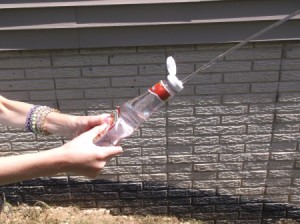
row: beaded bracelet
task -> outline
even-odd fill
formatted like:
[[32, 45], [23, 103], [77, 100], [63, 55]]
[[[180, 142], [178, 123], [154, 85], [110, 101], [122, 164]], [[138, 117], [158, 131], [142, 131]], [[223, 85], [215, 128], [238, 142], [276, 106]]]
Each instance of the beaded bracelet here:
[[31, 107], [27, 115], [25, 126], [25, 130], [28, 131], [33, 132], [32, 127], [31, 129], [32, 118], [33, 114], [35, 111], [39, 106], [40, 105], [33, 105], [35, 106]]
[[47, 135], [51, 134], [46, 130], [45, 126], [45, 121], [47, 116], [52, 112], [59, 112], [58, 110], [45, 106], [38, 105], [34, 105], [29, 111], [27, 115], [25, 127], [26, 130], [32, 132], [36, 134]]

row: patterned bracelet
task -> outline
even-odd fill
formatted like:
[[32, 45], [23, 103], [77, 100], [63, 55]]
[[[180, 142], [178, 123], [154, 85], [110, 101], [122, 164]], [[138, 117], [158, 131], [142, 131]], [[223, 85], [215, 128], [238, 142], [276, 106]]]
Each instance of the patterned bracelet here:
[[27, 115], [25, 126], [25, 130], [28, 131], [33, 132], [32, 127], [31, 129], [32, 123], [32, 117], [35, 111], [39, 106], [40, 108], [40, 105], [33, 105], [35, 106], [31, 107]]
[[51, 108], [47, 106], [35, 105], [29, 111], [26, 120], [25, 129], [28, 131], [35, 133], [36, 134], [47, 135], [51, 134], [46, 130], [45, 125], [45, 121], [47, 116], [52, 112], [59, 112], [58, 110]]

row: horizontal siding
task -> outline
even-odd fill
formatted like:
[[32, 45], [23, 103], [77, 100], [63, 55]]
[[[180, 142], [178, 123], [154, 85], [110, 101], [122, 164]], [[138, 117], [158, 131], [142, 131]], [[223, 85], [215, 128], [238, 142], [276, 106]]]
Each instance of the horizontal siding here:
[[[272, 5], [269, 0], [238, 0], [226, 1], [215, 1], [92, 1], [83, 1], [64, 3], [53, 1], [44, 2], [34, 1], [18, 4], [15, 0], [14, 8], [9, 4], [0, 4], [0, 50], [75, 48], [134, 46], [142, 46], [173, 44], [188, 44], [217, 43], [241, 41], [254, 33], [289, 14], [300, 7], [300, 0], [272, 0]], [[275, 30], [259, 38], [258, 40], [270, 40], [299, 39], [300, 35], [300, 14]]]

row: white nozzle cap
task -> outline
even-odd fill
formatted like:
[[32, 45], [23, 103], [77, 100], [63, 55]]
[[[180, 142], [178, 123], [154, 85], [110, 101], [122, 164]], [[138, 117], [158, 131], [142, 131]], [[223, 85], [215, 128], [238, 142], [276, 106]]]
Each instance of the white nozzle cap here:
[[183, 88], [183, 86], [182, 81], [181, 81], [177, 78], [176, 73], [177, 72], [175, 60], [174, 61], [173, 57], [168, 57], [166, 62], [167, 64], [167, 69], [169, 73], [169, 75], [167, 77], [168, 80], [172, 86], [175, 90], [176, 92], [180, 92]]

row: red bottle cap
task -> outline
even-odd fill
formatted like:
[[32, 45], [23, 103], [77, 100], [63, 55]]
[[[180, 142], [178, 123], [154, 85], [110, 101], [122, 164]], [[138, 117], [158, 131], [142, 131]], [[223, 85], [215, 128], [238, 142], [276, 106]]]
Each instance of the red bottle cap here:
[[165, 101], [170, 97], [170, 93], [168, 92], [166, 88], [162, 82], [163, 81], [160, 81], [150, 88], [149, 87], [149, 91], [157, 95], [161, 100]]

